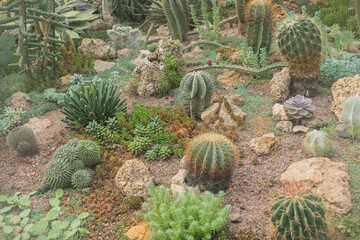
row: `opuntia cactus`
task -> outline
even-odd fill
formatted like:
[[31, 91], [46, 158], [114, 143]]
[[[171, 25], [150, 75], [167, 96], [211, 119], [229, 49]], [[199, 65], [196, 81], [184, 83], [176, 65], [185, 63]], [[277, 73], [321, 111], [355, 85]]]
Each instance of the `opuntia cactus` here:
[[188, 22], [189, 24], [189, 0], [162, 0], [162, 4], [168, 23], [171, 35], [173, 39], [178, 39], [182, 41], [186, 40], [187, 36], [187, 33], [189, 29]]
[[39, 150], [37, 141], [33, 132], [30, 128], [22, 126], [21, 126], [14, 129], [10, 132], [8, 136], [7, 141], [9, 145], [10, 146], [17, 151], [20, 156], [28, 156], [36, 154], [40, 153], [39, 152]]
[[187, 74], [182, 80], [180, 84], [180, 90], [184, 100], [184, 106], [187, 113], [191, 116], [200, 116], [204, 109], [210, 106], [211, 98], [214, 86], [214, 82], [210, 75], [204, 72], [199, 71], [197, 72], [192, 72]]
[[343, 122], [345, 122], [346, 126], [346, 133], [347, 135], [352, 137], [353, 138], [360, 138], [360, 96], [358, 95], [353, 96], [355, 97], [351, 97], [345, 100], [343, 104], [342, 113], [341, 117]]
[[322, 131], [313, 130], [313, 131], [307, 133], [305, 138], [303, 142], [303, 147], [305, 154], [309, 157], [331, 157], [332, 155], [332, 149], [331, 144], [326, 133]]
[[271, 220], [275, 228], [274, 239], [283, 240], [301, 239], [306, 240], [319, 239], [323, 240], [327, 239], [327, 226], [325, 222], [325, 211], [320, 198], [314, 194], [309, 190], [302, 187], [298, 184], [294, 184], [283, 190], [276, 199], [274, 204], [271, 208], [272, 215]]

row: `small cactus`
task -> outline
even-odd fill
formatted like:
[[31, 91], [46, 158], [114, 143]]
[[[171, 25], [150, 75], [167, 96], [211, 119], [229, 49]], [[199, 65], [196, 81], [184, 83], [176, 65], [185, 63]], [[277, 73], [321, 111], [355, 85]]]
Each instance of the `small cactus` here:
[[94, 142], [90, 140], [85, 140], [81, 142], [81, 145], [79, 149], [79, 159], [83, 162], [85, 167], [91, 167], [95, 165], [100, 162], [100, 150], [98, 145]]
[[74, 173], [71, 178], [71, 183], [74, 189], [81, 189], [86, 188], [91, 186], [92, 177], [88, 170], [82, 169], [84, 170], [79, 170]]
[[10, 132], [8, 136], [7, 141], [9, 145], [10, 146], [17, 151], [20, 156], [29, 156], [40, 153], [39, 152], [38, 144], [35, 137], [35, 136], [33, 132], [30, 128], [21, 126], [14, 129]]
[[305, 138], [303, 142], [303, 147], [305, 154], [309, 157], [331, 157], [332, 155], [332, 149], [331, 144], [328, 138], [326, 133], [322, 131], [313, 130], [313, 131], [307, 133]]
[[187, 37], [187, 33], [189, 29], [188, 22], [189, 24], [189, 0], [162, 0], [162, 6], [167, 19], [171, 35], [173, 39], [178, 39], [181, 41], [185, 41]]
[[352, 137], [353, 138], [360, 138], [360, 96], [358, 95], [353, 96], [355, 97], [351, 97], [345, 100], [343, 104], [342, 113], [341, 117], [343, 122], [345, 122], [346, 126], [346, 131], [347, 135]]
[[70, 185], [71, 177], [73, 173], [71, 165], [71, 163], [67, 161], [60, 158], [53, 158], [47, 166], [47, 167], [45, 171], [45, 176], [43, 184], [46, 188], [50, 189], [51, 188], [57, 189], [58, 188], [65, 188], [69, 186]]

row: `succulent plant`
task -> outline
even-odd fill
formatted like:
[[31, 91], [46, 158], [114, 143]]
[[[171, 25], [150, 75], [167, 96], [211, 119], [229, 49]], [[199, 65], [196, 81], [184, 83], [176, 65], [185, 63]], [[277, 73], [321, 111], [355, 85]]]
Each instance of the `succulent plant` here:
[[331, 144], [328, 138], [326, 133], [322, 131], [313, 130], [313, 131], [307, 133], [305, 138], [303, 142], [303, 147], [305, 154], [309, 157], [331, 157], [332, 155], [332, 149]]
[[117, 121], [116, 117], [111, 117], [113, 118], [109, 118], [105, 123], [106, 123], [106, 126], [110, 131], [120, 133], [121, 131], [121, 129], [118, 121]]
[[187, 37], [187, 33], [189, 29], [189, 25], [188, 27], [189, 21], [189, 0], [162, 0], [162, 7], [167, 19], [170, 32], [173, 39], [178, 39], [181, 41], [185, 41]]
[[12, 58], [13, 56], [13, 54], [12, 50], [15, 44], [16, 36], [12, 34], [5, 32], [0, 35], [0, 66], [3, 67], [4, 67], [11, 63]]
[[341, 117], [343, 122], [345, 122], [346, 126], [346, 133], [347, 135], [352, 137], [353, 138], [360, 138], [360, 96], [358, 95], [353, 96], [355, 97], [351, 97], [345, 100], [343, 104], [342, 113]]
[[50, 189], [53, 188], [57, 189], [58, 188], [65, 188], [69, 186], [70, 185], [71, 177], [73, 173], [71, 165], [71, 163], [67, 161], [60, 158], [53, 158], [47, 166], [45, 171], [45, 175], [43, 184], [45, 187]]
[[210, 106], [210, 102], [214, 86], [214, 81], [209, 74], [201, 71], [193, 72], [187, 74], [181, 81], [180, 86], [180, 90], [183, 97], [185, 110], [191, 116], [200, 116], [204, 109]]
[[[76, 161], [79, 160], [79, 156], [77, 147], [73, 147], [73, 144], [67, 144], [58, 148], [53, 157], [53, 159], [58, 159], [62, 161], [65, 161], [71, 164]], [[71, 143], [73, 143], [72, 141]]]
[[40, 153], [39, 152], [39, 150], [37, 141], [33, 132], [30, 128], [22, 126], [21, 126], [12, 130], [9, 134], [7, 138], [7, 143], [8, 141], [9, 146], [16, 150], [20, 156], [28, 156], [36, 154]]
[[306, 240], [317, 239], [327, 239], [327, 226], [325, 222], [325, 211], [320, 198], [307, 189], [305, 189], [298, 184], [294, 184], [283, 190], [276, 199], [274, 204], [271, 208], [271, 214], [272, 212], [271, 220], [275, 228], [274, 239], [302, 239]]
[[75, 138], [70, 140], [65, 144], [70, 147], [77, 148], [79, 145], [80, 147], [80, 145], [82, 141], [78, 139]]
[[83, 162], [85, 167], [91, 167], [95, 165], [100, 162], [100, 158], [101, 158], [100, 154], [100, 150], [98, 145], [94, 142], [90, 140], [85, 140], [81, 142], [81, 145], [79, 149], [79, 159]]
[[159, 152], [159, 156], [162, 160], [166, 160], [167, 159], [171, 156], [172, 152], [167, 146], [162, 146]]
[[149, 133], [147, 129], [144, 125], [140, 124], [137, 124], [134, 130], [134, 135], [137, 137], [145, 137], [149, 136]]
[[141, 32], [138, 28], [134, 29], [128, 26], [122, 26], [119, 24], [117, 24], [113, 26], [111, 30], [107, 30], [107, 34], [112, 43], [113, 47], [117, 50], [122, 50], [120, 49], [128, 48], [133, 49], [143, 44], [143, 42], [139, 37], [141, 36]]
[[302, 117], [308, 118], [312, 118], [312, 114], [315, 110], [315, 108], [312, 104], [312, 100], [301, 95], [295, 95], [297, 96], [291, 98], [287, 100], [284, 104], [287, 114], [296, 119], [296, 120], [301, 122]]
[[86, 132], [90, 134], [93, 138], [96, 141], [107, 149], [112, 149], [114, 148], [114, 144], [117, 142], [117, 137], [106, 127], [99, 125], [95, 120], [91, 122], [90, 122], [88, 126], [86, 126]]
[[354, 4], [356, 15], [357, 22], [358, 26], [358, 30], [360, 33], [360, 0], [354, 0]]
[[147, 129], [149, 133], [158, 133], [163, 131], [163, 123], [157, 116], [152, 118], [150, 123], [148, 124]]
[[158, 159], [158, 154], [152, 149], [150, 150], [148, 150], [145, 155], [146, 158], [151, 161], [154, 161]]
[[222, 135], [214, 133], [208, 133], [197, 136], [193, 139], [189, 145], [187, 152], [188, 159], [189, 169], [192, 174], [199, 175], [205, 174], [206, 175], [215, 175], [213, 176], [225, 175], [229, 173], [238, 156], [238, 151], [234, 145], [229, 139]]
[[71, 183], [74, 189], [81, 189], [86, 188], [91, 186], [92, 177], [91, 175], [87, 170], [83, 169], [84, 170], [79, 170], [74, 173], [71, 178]]
[[64, 98], [63, 104], [64, 106], [62, 112], [65, 116], [65, 118], [61, 120], [69, 125], [67, 127], [74, 128], [78, 125], [85, 127], [92, 121], [100, 122], [105, 121], [110, 117], [114, 117], [117, 113], [126, 111], [127, 106], [126, 103], [126, 99], [122, 100], [120, 94], [116, 85], [108, 82], [102, 82], [98, 83], [92, 84], [88, 86], [79, 86], [76, 91], [70, 91]]
[[149, 149], [152, 145], [153, 144], [150, 138], [148, 137], [135, 137], [133, 141], [134, 142], [129, 143], [128, 148], [132, 155], [138, 155], [143, 152]]
[[85, 168], [84, 164], [81, 160], [77, 160], [71, 163], [71, 170], [74, 172], [78, 171], [76, 170], [81, 170]]

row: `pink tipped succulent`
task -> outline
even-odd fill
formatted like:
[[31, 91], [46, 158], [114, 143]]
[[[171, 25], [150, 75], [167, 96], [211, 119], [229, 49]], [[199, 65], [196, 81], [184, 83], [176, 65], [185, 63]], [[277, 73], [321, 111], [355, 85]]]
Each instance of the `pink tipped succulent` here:
[[289, 99], [284, 103], [285, 108], [288, 114], [292, 116], [293, 118], [301, 120], [303, 118], [311, 118], [312, 114], [315, 110], [315, 108], [312, 104], [312, 100], [301, 95], [296, 95], [296, 96]]

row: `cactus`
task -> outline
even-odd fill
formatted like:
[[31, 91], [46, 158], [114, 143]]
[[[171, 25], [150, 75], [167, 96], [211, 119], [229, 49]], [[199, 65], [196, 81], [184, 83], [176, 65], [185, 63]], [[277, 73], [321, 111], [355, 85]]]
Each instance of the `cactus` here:
[[84, 164], [81, 160], [77, 160], [71, 163], [71, 169], [73, 172], [77, 172], [75, 171], [83, 169], [85, 168]]
[[71, 139], [71, 141], [70, 139], [66, 145], [70, 147], [76, 148], [77, 147], [81, 144], [82, 141], [78, 139]]
[[291, 76], [294, 87], [302, 90], [306, 90], [316, 88], [318, 78], [320, 71], [320, 66], [322, 47], [321, 35], [319, 30], [315, 23], [314, 23], [309, 19], [302, 16], [293, 16], [291, 15], [283, 21], [279, 28], [279, 33], [277, 39], [278, 45], [281, 53], [284, 57], [289, 66]]
[[16, 39], [15, 35], [8, 33], [2, 33], [0, 36], [0, 66], [3, 67], [4, 67], [11, 63], [12, 57], [13, 56], [12, 49], [14, 47], [15, 43], [15, 39]]
[[270, 47], [271, 37], [271, 26], [270, 22], [271, 18], [271, 8], [269, 2], [266, 0], [254, 0], [249, 3], [248, 7], [249, 23], [247, 41], [249, 47], [252, 47], [254, 53], [259, 54], [260, 52], [260, 48], [266, 48], [268, 52]]
[[[71, 144], [67, 144], [63, 146], [62, 146], [59, 148], [58, 148], [53, 157], [53, 159], [58, 159], [62, 161], [65, 161], [71, 164], [76, 161], [78, 160], [78, 149]], [[72, 141], [71, 143], [73, 143]]]
[[360, 34], [360, 0], [354, 0], [354, 6], [356, 14], [357, 23], [358, 25], [358, 30]]
[[195, 175], [207, 175], [216, 176], [225, 175], [229, 173], [234, 163], [238, 157], [238, 152], [235, 146], [229, 139], [222, 135], [214, 133], [206, 133], [208, 134], [203, 134], [196, 137], [192, 140], [187, 150], [188, 161], [189, 167], [190, 172]]
[[71, 183], [73, 187], [77, 189], [81, 189], [86, 188], [91, 186], [92, 177], [88, 170], [82, 169], [84, 170], [79, 170], [74, 173], [71, 178]]
[[108, 128], [100, 125], [94, 120], [95, 121], [90, 122], [86, 128], [86, 132], [90, 134], [94, 140], [98, 142], [99, 144], [103, 146], [107, 149], [114, 149], [115, 146], [114, 145], [117, 141], [117, 136], [112, 133]]
[[39, 150], [37, 142], [34, 134], [32, 130], [29, 128], [21, 126], [16, 128], [9, 133], [7, 140], [8, 144], [17, 151], [20, 156], [25, 156], [37, 154], [39, 153]]
[[345, 122], [346, 126], [346, 133], [347, 135], [352, 137], [353, 138], [360, 138], [360, 96], [358, 95], [353, 96], [355, 97], [351, 97], [345, 100], [343, 104], [342, 113], [341, 117], [343, 122]]
[[272, 215], [271, 220], [275, 228], [274, 239], [284, 240], [299, 239], [309, 240], [312, 239], [327, 239], [326, 232], [327, 234], [327, 226], [325, 222], [325, 211], [321, 202], [321, 199], [310, 191], [303, 188], [297, 184], [295, 184], [287, 188], [276, 198], [275, 203], [271, 208]]
[[43, 184], [46, 188], [65, 188], [69, 186], [73, 172], [72, 170], [71, 163], [60, 158], [53, 158], [48, 165], [45, 171], [45, 176]]
[[163, 10], [166, 16], [171, 35], [173, 39], [178, 39], [181, 41], [185, 41], [187, 37], [187, 33], [189, 29], [188, 23], [189, 21], [189, 0], [162, 0], [162, 4]]
[[332, 155], [332, 149], [331, 144], [328, 138], [326, 132], [314, 130], [308, 133], [307, 133], [305, 138], [303, 142], [303, 147], [305, 154], [309, 157], [331, 157]]
[[85, 140], [81, 142], [81, 145], [79, 149], [79, 159], [83, 162], [85, 167], [90, 167], [96, 165], [100, 160], [100, 150], [98, 145], [94, 142], [90, 140]]
[[182, 80], [180, 84], [180, 88], [184, 101], [184, 106], [187, 113], [191, 116], [200, 116], [204, 109], [210, 106], [210, 102], [214, 86], [214, 82], [210, 75], [204, 72], [199, 71], [197, 72], [192, 72], [186, 75]]

